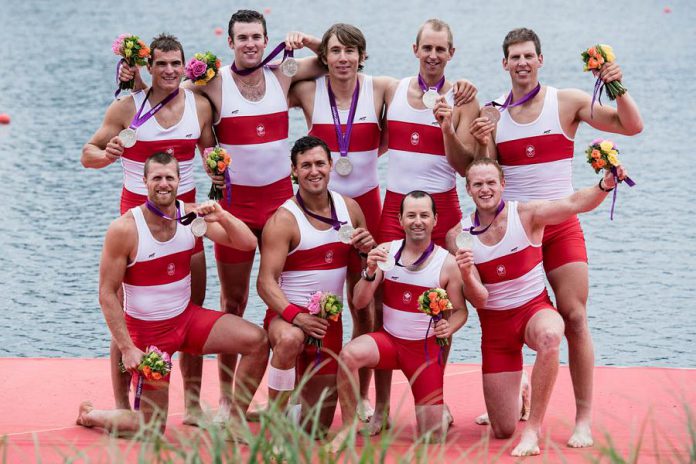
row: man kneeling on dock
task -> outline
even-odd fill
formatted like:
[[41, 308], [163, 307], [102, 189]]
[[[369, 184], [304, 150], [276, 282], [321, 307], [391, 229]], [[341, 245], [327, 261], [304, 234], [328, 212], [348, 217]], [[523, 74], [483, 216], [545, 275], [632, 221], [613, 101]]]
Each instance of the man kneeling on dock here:
[[[202, 308], [191, 303], [191, 285], [190, 258], [195, 246], [194, 223], [197, 234], [203, 233], [214, 242], [239, 249], [254, 250], [257, 244], [256, 238], [246, 225], [215, 203], [186, 204], [176, 199], [179, 182], [179, 168], [177, 160], [167, 153], [157, 153], [148, 158], [144, 167], [144, 179], [149, 197], [145, 204], [131, 209], [113, 222], [107, 231], [100, 266], [99, 298], [106, 322], [123, 356], [123, 366], [137, 380], [141, 374], [138, 369], [147, 346], [155, 346], [162, 352], [172, 354], [177, 351], [198, 354], [223, 353], [241, 355], [235, 388], [235, 403], [230, 412], [233, 418], [245, 412], [265, 370], [269, 349], [267, 337], [261, 328], [236, 316]], [[125, 409], [97, 410], [87, 401], [80, 406], [77, 424], [87, 427], [99, 427], [120, 432], [135, 432], [141, 423], [139, 412]], [[154, 419], [161, 420], [161, 429], [165, 428], [168, 405], [169, 374], [158, 380], [143, 380], [141, 406], [144, 421], [146, 425]], [[124, 308], [117, 294], [122, 285], [124, 296]], [[195, 214], [196, 222], [189, 222]]]

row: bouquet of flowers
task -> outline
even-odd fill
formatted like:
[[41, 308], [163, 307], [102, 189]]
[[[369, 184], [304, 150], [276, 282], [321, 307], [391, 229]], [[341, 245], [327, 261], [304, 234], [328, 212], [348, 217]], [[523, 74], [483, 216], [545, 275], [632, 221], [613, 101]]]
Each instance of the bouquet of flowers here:
[[[315, 316], [335, 322], [337, 322], [343, 309], [343, 305], [340, 299], [333, 293], [317, 291], [310, 298], [307, 308], [310, 314]], [[321, 348], [322, 344], [322, 340], [310, 336], [306, 342], [317, 347], [317, 348]]]
[[208, 51], [204, 53], [195, 53], [193, 58], [190, 59], [185, 68], [185, 73], [187, 78], [194, 82], [195, 85], [205, 85], [216, 76], [221, 64], [220, 60], [212, 53]]
[[142, 359], [138, 367], [138, 371], [148, 380], [160, 380], [169, 374], [172, 368], [171, 358], [169, 354], [161, 351], [156, 346], [149, 346], [146, 351], [145, 355]]
[[[112, 49], [115, 55], [123, 57], [120, 59], [126, 62], [130, 66], [143, 66], [147, 64], [147, 61], [150, 56], [150, 50], [146, 44], [138, 36], [129, 34], [120, 34], [112, 45]], [[129, 90], [134, 88], [134, 80], [128, 81], [119, 81], [119, 90]], [[118, 62], [120, 66], [121, 61]], [[117, 73], [118, 75], [118, 66]]]
[[[592, 141], [586, 150], [587, 161], [597, 173], [603, 170], [611, 171], [614, 177], [615, 185], [619, 183], [618, 176], [617, 167], [622, 166], [618, 157], [619, 151], [616, 145], [611, 141], [598, 138]], [[613, 221], [613, 216], [617, 190], [614, 190], [614, 194], [612, 202], [610, 217]], [[636, 183], [629, 177], [627, 176], [623, 179], [629, 187], [633, 187]]]
[[[584, 64], [584, 72], [595, 71], [599, 72], [604, 64], [615, 61], [615, 55], [611, 46], [603, 44], [598, 44], [589, 48], [581, 53]], [[593, 106], [596, 99], [601, 104], [601, 93], [603, 86], [606, 90], [607, 96], [613, 101], [619, 96], [623, 95], [627, 90], [618, 79], [604, 84], [599, 76], [595, 83], [591, 107], [591, 117]]]
[[[231, 159], [226, 150], [218, 146], [205, 149], [203, 155], [205, 159], [205, 163], [214, 175], [223, 175], [225, 178], [225, 187], [227, 190], [228, 198], [228, 202], [230, 202], [231, 186], [231, 182], [227, 168], [230, 164]], [[213, 183], [208, 195], [209, 199], [218, 201], [223, 198], [222, 188], [214, 183]]]
[[[436, 323], [443, 318], [442, 312], [444, 311], [453, 309], [452, 305], [445, 290], [441, 288], [433, 288], [427, 290], [419, 296], [418, 300], [419, 310], [427, 315], [431, 317], [431, 322]], [[449, 344], [448, 339], [437, 338], [438, 344], [442, 347]]]

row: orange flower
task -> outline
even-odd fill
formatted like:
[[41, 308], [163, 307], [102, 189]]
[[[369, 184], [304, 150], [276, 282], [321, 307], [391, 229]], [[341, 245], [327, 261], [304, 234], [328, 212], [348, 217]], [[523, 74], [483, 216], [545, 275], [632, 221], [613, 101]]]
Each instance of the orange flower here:
[[215, 68], [218, 69], [219, 69], [221, 65], [221, 62], [218, 58], [215, 63]]
[[597, 59], [590, 57], [587, 64], [588, 69], [598, 69], [600, 66], [599, 61], [598, 63]]
[[598, 56], [598, 52], [596, 48], [594, 47], [590, 47], [587, 51], [588, 55], [589, 55], [596, 58]]
[[336, 322], [338, 321], [338, 316], [337, 314], [333, 314], [328, 317], [329, 320]]
[[141, 58], [145, 58], [149, 56], [149, 52], [150, 53], [148, 48], [141, 48], [138, 53], [138, 56]]
[[606, 164], [606, 162], [602, 159], [598, 159], [596, 162], [598, 167], [601, 168], [603, 168]]
[[437, 301], [431, 301], [429, 305], [429, 308], [432, 310], [436, 310], [434, 309], [439, 308], [437, 302]]
[[591, 166], [596, 170], [600, 169], [600, 165], [599, 167], [596, 160], [591, 163]]
[[432, 308], [432, 314], [434, 315], [438, 315], [440, 312], [440, 308], [438, 307], [434, 308]]
[[594, 149], [593, 149], [591, 153], [591, 157], [595, 159], [597, 159], [601, 158], [601, 154], [598, 150]]
[[448, 301], [445, 299], [440, 299], [438, 303], [439, 305], [439, 309], [444, 310], [447, 308]]
[[151, 368], [148, 366], [144, 366], [143, 369], [143, 373], [147, 376], [149, 376], [151, 372]]
[[217, 167], [218, 169], [218, 171], [224, 171], [226, 168], [226, 166], [224, 162], [222, 161], [218, 161]]
[[162, 375], [158, 372], [153, 372], [152, 375], [152, 379], [157, 380], [158, 380], [162, 379]]
[[436, 299], [438, 296], [439, 295], [435, 292], [429, 292], [427, 296], [428, 296], [428, 299], [432, 301]]
[[597, 58], [597, 60], [600, 66], [605, 63], [604, 57], [600, 54]]

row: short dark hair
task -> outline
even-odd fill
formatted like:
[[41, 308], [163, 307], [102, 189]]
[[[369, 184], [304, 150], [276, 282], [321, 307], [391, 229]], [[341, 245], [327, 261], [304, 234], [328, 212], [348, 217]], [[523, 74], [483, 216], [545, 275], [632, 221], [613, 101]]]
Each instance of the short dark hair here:
[[437, 215], [436, 206], [433, 197], [428, 193], [424, 191], [420, 190], [415, 190], [406, 194], [402, 200], [400, 206], [400, 215], [403, 215], [404, 208], [404, 204], [407, 198], [412, 198], [417, 199], [426, 197], [430, 199], [433, 215]]
[[363, 70], [363, 61], [368, 59], [366, 48], [366, 40], [362, 31], [353, 25], [342, 23], [336, 23], [329, 28], [323, 35], [318, 52], [318, 55], [322, 64], [326, 61], [329, 40], [334, 35], [341, 44], [345, 46], [351, 46], [357, 48], [360, 57], [360, 61], [358, 68], [359, 72]]
[[453, 47], [453, 35], [449, 24], [439, 19], [435, 18], [431, 18], [424, 22], [420, 27], [417, 34], [416, 41], [416, 46], [418, 46], [424, 29], [426, 26], [430, 26], [433, 31], [438, 32], [445, 30], [447, 34], [448, 41], [448, 45], [450, 49]]
[[507, 60], [510, 45], [526, 42], [530, 41], [534, 43], [535, 48], [537, 55], [541, 55], [541, 46], [539, 38], [535, 32], [531, 29], [525, 28], [518, 28], [510, 31], [505, 38], [502, 45], [504, 56]]
[[240, 9], [234, 13], [231, 17], [229, 21], [228, 28], [228, 35], [230, 39], [234, 42], [233, 27], [236, 22], [247, 23], [252, 23], [256, 22], [262, 24], [263, 28], [264, 37], [267, 37], [267, 30], [266, 21], [263, 15], [257, 11]]
[[321, 147], [325, 152], [327, 156], [329, 162], [331, 162], [331, 152], [327, 145], [323, 140], [313, 136], [303, 136], [295, 142], [291, 150], [291, 162], [293, 166], [296, 166], [297, 158], [298, 154], [301, 154], [313, 148], [317, 147]]
[[494, 166], [497, 170], [499, 174], [499, 178], [501, 182], [504, 180], [504, 172], [502, 168], [499, 163], [495, 160], [487, 157], [482, 157], [476, 159], [467, 166], [464, 176], [467, 186], [469, 182], [468, 177], [469, 172], [473, 167], [480, 166]]
[[175, 35], [163, 33], [155, 37], [154, 37], [150, 45], [150, 56], [148, 59], [148, 63], [152, 65], [154, 57], [154, 53], [155, 49], [165, 52], [178, 50], [181, 54], [182, 64], [185, 63], [185, 59], [183, 47]]
[[177, 159], [172, 155], [166, 152], [156, 152], [148, 157], [144, 165], [144, 176], [147, 177], [148, 172], [150, 164], [155, 163], [163, 165], [167, 165], [173, 162], [176, 166], [177, 176], [180, 177], [179, 164]]

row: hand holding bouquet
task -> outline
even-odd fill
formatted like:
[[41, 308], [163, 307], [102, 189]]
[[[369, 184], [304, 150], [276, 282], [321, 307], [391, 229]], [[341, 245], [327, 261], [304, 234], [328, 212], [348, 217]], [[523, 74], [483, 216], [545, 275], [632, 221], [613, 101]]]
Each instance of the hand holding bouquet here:
[[[335, 322], [338, 322], [341, 313], [343, 309], [343, 305], [340, 299], [332, 293], [318, 291], [311, 296], [307, 307], [310, 314], [315, 316]], [[320, 349], [322, 345], [322, 340], [309, 336], [307, 342], [307, 343], [315, 346]]]
[[[611, 141], [597, 138], [588, 147], [585, 152], [587, 157], [587, 161], [597, 173], [603, 170], [610, 171], [614, 178], [615, 185], [618, 186], [619, 178], [618, 168], [622, 165], [618, 157], [619, 151], [616, 145]], [[614, 193], [612, 203], [610, 217], [613, 221], [613, 216], [617, 190], [614, 189]], [[635, 183], [630, 177], [626, 176], [623, 179], [629, 187], [633, 187]]]
[[185, 68], [185, 73], [187, 78], [194, 82], [195, 85], [205, 85], [216, 76], [221, 64], [220, 60], [212, 52], [207, 52], [203, 53], [195, 53], [193, 58], [190, 59]]
[[[225, 188], [227, 192], [227, 196], [228, 204], [231, 203], [231, 181], [227, 167], [230, 165], [231, 159], [226, 150], [218, 146], [216, 147], [210, 147], [204, 150], [203, 156], [207, 167], [213, 175], [224, 176], [225, 180]], [[223, 198], [222, 188], [213, 182], [207, 198], [217, 201]]]
[[147, 64], [147, 61], [150, 56], [150, 50], [146, 44], [138, 36], [129, 34], [122, 34], [112, 43], [112, 49], [115, 55], [123, 57], [117, 66], [117, 79], [119, 86], [119, 91], [124, 90], [129, 90], [134, 88], [134, 79], [127, 81], [120, 81], [118, 78], [118, 69], [122, 61], [126, 62], [130, 66], [143, 66]]
[[172, 366], [170, 354], [160, 351], [156, 346], [149, 346], [147, 349], [138, 369], [147, 380], [160, 380], [167, 376], [171, 371]]
[[[610, 63], [615, 61], [615, 56], [611, 46], [603, 44], [598, 44], [589, 48], [581, 53], [584, 64], [584, 72], [592, 71], [598, 74], [606, 63]], [[592, 108], [596, 99], [601, 104], [601, 93], [603, 86], [606, 90], [607, 96], [613, 101], [619, 96], [623, 95], [627, 90], [622, 84], [620, 80], [615, 80], [608, 82], [603, 82], [601, 77], [598, 76], [593, 93]]]
[[[442, 319], [444, 311], [453, 309], [452, 305], [445, 290], [441, 288], [434, 288], [426, 290], [418, 299], [419, 310], [427, 315], [431, 317], [431, 323], [436, 323]], [[449, 344], [449, 340], [445, 339], [437, 338], [437, 342], [441, 347]]]

